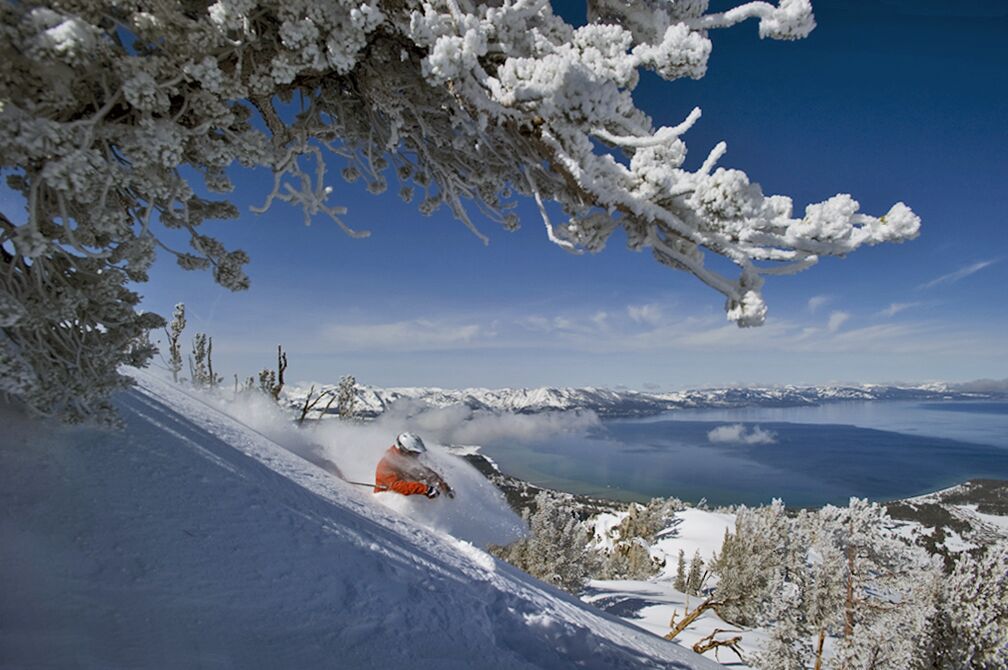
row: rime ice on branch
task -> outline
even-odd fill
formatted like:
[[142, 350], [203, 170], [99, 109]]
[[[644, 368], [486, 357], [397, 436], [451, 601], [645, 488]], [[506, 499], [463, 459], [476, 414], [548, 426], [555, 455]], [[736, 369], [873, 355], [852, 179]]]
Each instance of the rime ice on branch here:
[[[78, 417], [89, 415], [108, 392], [129, 382], [115, 371], [120, 363], [144, 364], [152, 353], [143, 333], [163, 323], [158, 316], [134, 312], [138, 297], [125, 284], [145, 281], [157, 247], [174, 255], [184, 269], [212, 269], [216, 282], [235, 290], [247, 287], [244, 251], [231, 251], [199, 229], [204, 220], [238, 215], [231, 202], [198, 197], [187, 180], [196, 174], [211, 192], [226, 193], [234, 189], [227, 168], [263, 166], [274, 172], [274, 185], [260, 211], [279, 201], [302, 208], [306, 222], [325, 216], [354, 236], [367, 235], [344, 222], [346, 210], [333, 202], [327, 162], [336, 163], [342, 176], [380, 194], [396, 179], [403, 200], [417, 199], [424, 215], [444, 206], [483, 240], [473, 215], [516, 228], [515, 200], [525, 196], [537, 202], [549, 240], [573, 252], [600, 250], [617, 227], [625, 230], [632, 248], [650, 248], [659, 263], [689, 272], [725, 296], [727, 317], [742, 326], [763, 322], [762, 276], [798, 272], [827, 255], [844, 255], [865, 244], [911, 239], [920, 220], [900, 202], [879, 218], [862, 213], [849, 195], [839, 195], [795, 214], [789, 197], [767, 196], [742, 172], [717, 166], [726, 149], [720, 142], [696, 171], [685, 170], [685, 133], [701, 118], [698, 108], [678, 125], [658, 127], [631, 99], [641, 68], [668, 80], [703, 76], [711, 49], [710, 31], [754, 18], [761, 37], [796, 40], [815, 27], [808, 0], [746, 3], [728, 11], [708, 13], [706, 0], [589, 1], [589, 24], [575, 28], [557, 16], [545, 0], [447, 1], [385, 0], [219, 0], [211, 4], [25, 1], [0, 6], [0, 163], [10, 187], [24, 196], [26, 211], [0, 214], [0, 376], [13, 381], [2, 386], [41, 410]], [[726, 257], [738, 267], [737, 276], [725, 275], [704, 266], [709, 254]], [[188, 234], [189, 249], [171, 249], [162, 239], [165, 228]], [[565, 216], [553, 221], [546, 208], [558, 202]]]

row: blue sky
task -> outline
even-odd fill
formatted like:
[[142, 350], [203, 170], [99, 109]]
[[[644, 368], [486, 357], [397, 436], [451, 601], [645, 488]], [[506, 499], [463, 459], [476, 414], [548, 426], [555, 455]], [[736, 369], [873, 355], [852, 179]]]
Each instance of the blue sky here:
[[[848, 191], [871, 213], [880, 214], [902, 199], [924, 219], [917, 241], [862, 250], [845, 259], [828, 259], [798, 276], [769, 278], [764, 292], [771, 311], [764, 328], [740, 330], [724, 320], [721, 297], [690, 276], [657, 265], [648, 254], [629, 251], [619, 233], [599, 255], [573, 256], [548, 242], [533, 206], [521, 207], [522, 228], [513, 234], [476, 219], [492, 242], [486, 247], [445, 211], [426, 218], [391, 194], [373, 197], [360, 186], [334, 181], [335, 200], [349, 208], [347, 223], [373, 232], [368, 240], [351, 240], [325, 219], [305, 228], [299, 212], [281, 205], [261, 216], [247, 212], [268, 188], [268, 175], [241, 173], [235, 199], [244, 212], [240, 220], [206, 225], [228, 245], [250, 253], [252, 289], [236, 295], [216, 286], [206, 273], [184, 273], [167, 257], [159, 258], [148, 284], [140, 287], [145, 307], [167, 315], [178, 300], [188, 305], [190, 330], [212, 334], [217, 369], [245, 377], [272, 363], [278, 342], [289, 351], [288, 379], [332, 382], [345, 372], [374, 385], [505, 386], [578, 385], [666, 389], [729, 384], [914, 381], [1008, 377], [1005, 298], [1008, 270], [1005, 200], [1008, 189], [1008, 10], [1003, 2], [813, 1], [819, 26], [808, 39], [797, 42], [760, 41], [753, 22], [715, 33], [708, 75], [703, 80], [666, 83], [645, 75], [634, 96], [659, 124], [676, 124], [697, 104], [704, 116], [684, 138], [697, 162], [722, 138], [729, 145], [723, 166], [742, 168], [769, 193], [790, 194], [798, 207]], [[576, 19], [577, 7], [560, 7]]]

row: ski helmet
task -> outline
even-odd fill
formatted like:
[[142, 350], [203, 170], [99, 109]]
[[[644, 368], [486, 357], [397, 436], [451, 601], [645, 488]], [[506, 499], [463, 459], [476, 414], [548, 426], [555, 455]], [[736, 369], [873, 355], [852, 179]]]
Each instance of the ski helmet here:
[[406, 432], [398, 435], [396, 439], [395, 443], [399, 450], [409, 453], [418, 454], [425, 453], [427, 450], [423, 442], [420, 437], [412, 433]]

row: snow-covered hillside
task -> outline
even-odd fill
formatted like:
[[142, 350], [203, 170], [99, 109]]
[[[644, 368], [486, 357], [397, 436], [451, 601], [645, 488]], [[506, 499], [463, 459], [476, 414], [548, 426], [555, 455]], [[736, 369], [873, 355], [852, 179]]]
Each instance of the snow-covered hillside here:
[[[28, 421], [9, 406], [0, 405], [4, 428], [0, 453], [0, 667], [200, 667], [209, 668], [397, 666], [447, 668], [599, 667], [717, 668], [716, 664], [588, 606], [501, 563], [473, 545], [379, 503], [366, 488], [347, 485], [278, 444], [276, 440], [170, 384], [140, 372], [139, 387], [116, 400], [127, 426], [122, 433]], [[491, 515], [492, 526], [503, 533], [508, 518], [487, 499], [471, 501]], [[433, 504], [470, 506], [461, 498]]]
[[[717, 553], [721, 551], [725, 530], [734, 530], [735, 515], [727, 512], [688, 507], [677, 512], [668, 528], [660, 532], [657, 541], [650, 546], [650, 555], [664, 565], [659, 574], [649, 580], [591, 580], [583, 596], [584, 600], [662, 637], [670, 631], [673, 617], [680, 618], [704, 598], [697, 596], [692, 597], [674, 587], [678, 555], [681, 550], [689, 561], [696, 554], [709, 566]], [[761, 650], [767, 639], [767, 631], [762, 628], [744, 628], [723, 621], [714, 610], [707, 610], [677, 636], [676, 641], [688, 648], [717, 631], [730, 631], [741, 636], [738, 646], [744, 658], [751, 658], [751, 654]], [[598, 514], [590, 522], [596, 547], [612, 546], [613, 531], [627, 516], [626, 512]], [[730, 649], [725, 649], [717, 656], [723, 663], [740, 668], [751, 668]], [[715, 586], [717, 579], [710, 575], [706, 586]], [[731, 637], [718, 633], [718, 639]]]
[[[545, 387], [532, 389], [516, 388], [492, 389], [474, 388], [458, 390], [421, 387], [383, 388], [359, 385], [357, 389], [356, 414], [373, 418], [383, 413], [395, 404], [399, 407], [414, 405], [438, 408], [459, 405], [475, 410], [524, 414], [555, 411], [586, 410], [603, 417], [622, 417], [645, 416], [682, 408], [711, 408], [752, 406], [783, 407], [813, 405], [831, 402], [857, 400], [935, 400], [1003, 397], [1004, 393], [996, 390], [975, 391], [942, 382], [917, 385], [900, 386], [872, 384], [851, 386], [830, 385], [809, 387], [793, 386], [704, 389], [660, 393], [594, 388], [561, 388]], [[291, 405], [300, 406], [311, 385], [295, 385], [285, 391]], [[316, 388], [326, 388], [325, 384], [317, 384]]]

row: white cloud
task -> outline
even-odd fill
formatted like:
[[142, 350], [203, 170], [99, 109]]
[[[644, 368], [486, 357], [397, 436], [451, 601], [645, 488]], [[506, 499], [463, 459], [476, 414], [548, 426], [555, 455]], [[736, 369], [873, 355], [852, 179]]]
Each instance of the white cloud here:
[[652, 303], [641, 305], [631, 305], [627, 307], [627, 313], [630, 319], [637, 323], [651, 325], [656, 325], [662, 321], [662, 311], [659, 305]]
[[810, 312], [816, 312], [819, 308], [827, 303], [832, 299], [831, 296], [825, 295], [818, 295], [810, 298], [808, 301], [807, 307]]
[[907, 303], [892, 303], [885, 309], [880, 312], [880, 314], [890, 318], [903, 311], [920, 305], [920, 302], [909, 302]]
[[518, 320], [519, 325], [528, 330], [545, 332], [551, 330], [551, 321], [543, 316], [528, 316]]
[[527, 414], [500, 413], [482, 410], [474, 410], [463, 404], [456, 404], [438, 408], [429, 406], [420, 401], [408, 400], [398, 400], [373, 423], [387, 428], [384, 433], [391, 434], [404, 430], [411, 430], [444, 444], [481, 445], [500, 442], [524, 442], [540, 440], [563, 434], [581, 434], [602, 424], [599, 419], [592, 411], [562, 411]]
[[539, 315], [532, 315], [519, 318], [514, 322], [524, 330], [552, 334], [567, 334], [603, 326], [607, 316], [605, 312], [599, 312], [586, 321], [577, 317], [562, 315], [547, 317]]
[[754, 426], [749, 432], [743, 424], [732, 424], [717, 427], [707, 433], [708, 441], [713, 443], [756, 444], [772, 444], [777, 442], [777, 437], [774, 432], [764, 430], [758, 426]]
[[830, 333], [836, 333], [841, 327], [850, 317], [849, 313], [842, 311], [835, 311], [830, 314], [827, 325], [827, 328]]
[[[670, 319], [668, 309], [655, 302], [633, 306], [638, 319], [661, 319], [655, 324], [630, 320], [627, 306], [618, 312], [598, 310], [559, 310], [553, 313], [525, 314], [490, 313], [446, 314], [369, 324], [338, 324], [317, 329], [307, 328], [300, 334], [304, 342], [291, 338], [284, 342], [293, 350], [300, 348], [314, 353], [338, 351], [399, 353], [460, 350], [515, 351], [526, 350], [562, 352], [564, 356], [587, 354], [610, 356], [616, 353], [661, 355], [680, 352], [774, 355], [782, 352], [882, 354], [963, 353], [963, 342], [971, 342], [970, 355], [987, 355], [992, 349], [1004, 351], [994, 338], [965, 324], [931, 320], [895, 320], [887, 317], [926, 303], [895, 303], [873, 314], [878, 322], [861, 324], [852, 310], [820, 310], [820, 315], [797, 318], [772, 315], [761, 328], [741, 329], [725, 320], [721, 313], [696, 313]], [[235, 342], [222, 340], [222, 349], [235, 349]]]
[[840, 353], [885, 353], [898, 355], [931, 353], [960, 354], [965, 351], [980, 355], [1003, 350], [1003, 343], [971, 330], [950, 328], [944, 324], [933, 322], [913, 322], [909, 323], [884, 323], [840, 331], [828, 337], [818, 337], [805, 342], [790, 343], [785, 339], [777, 350], [827, 354]]
[[412, 320], [372, 324], [336, 324], [324, 329], [324, 340], [326, 344], [348, 350], [383, 350], [408, 351], [431, 350], [450, 348], [474, 342], [478, 339], [492, 337], [494, 333], [477, 324], [418, 319]]
[[950, 273], [941, 276], [918, 286], [918, 290], [926, 290], [944, 284], [949, 284], [957, 282], [998, 262], [1001, 259], [991, 259], [977, 262]]

